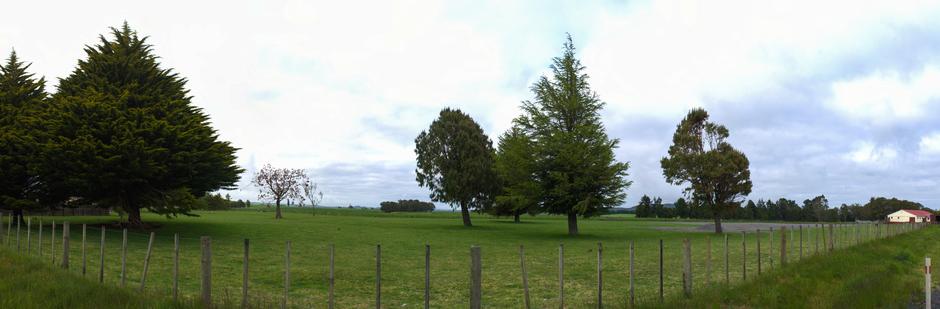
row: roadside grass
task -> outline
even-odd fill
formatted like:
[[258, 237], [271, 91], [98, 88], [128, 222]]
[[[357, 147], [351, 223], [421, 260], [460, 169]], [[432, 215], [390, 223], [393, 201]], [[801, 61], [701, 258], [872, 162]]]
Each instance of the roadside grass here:
[[[156, 239], [147, 280], [147, 293], [172, 296], [173, 234], [179, 232], [181, 239], [180, 293], [188, 297], [198, 296], [200, 289], [200, 236], [212, 236], [213, 296], [239, 303], [242, 277], [243, 239], [250, 238], [250, 294], [252, 303], [277, 303], [282, 298], [285, 241], [292, 240], [290, 306], [298, 308], [324, 307], [327, 302], [329, 245], [335, 245], [336, 303], [339, 308], [374, 308], [375, 290], [375, 245], [382, 244], [382, 301], [384, 307], [420, 307], [423, 300], [424, 266], [424, 245], [431, 245], [431, 306], [436, 307], [464, 307], [469, 301], [469, 250], [472, 245], [481, 246], [483, 254], [483, 302], [490, 307], [521, 307], [523, 300], [518, 246], [525, 245], [532, 305], [537, 308], [558, 306], [558, 266], [559, 244], [565, 244], [565, 301], [570, 308], [595, 307], [598, 242], [603, 244], [604, 304], [614, 308], [628, 305], [628, 242], [634, 240], [636, 249], [635, 272], [636, 293], [639, 305], [659, 304], [659, 241], [664, 243], [664, 295], [668, 299], [681, 296], [681, 240], [688, 237], [692, 244], [693, 267], [698, 271], [693, 280], [696, 291], [705, 288], [706, 241], [711, 241], [712, 284], [724, 281], [724, 235], [672, 230], [668, 228], [688, 226], [688, 221], [655, 220], [620, 217], [579, 220], [582, 236], [567, 236], [565, 217], [558, 216], [524, 216], [518, 225], [510, 219], [473, 215], [474, 228], [461, 226], [458, 213], [383, 213], [374, 210], [352, 209], [285, 209], [285, 219], [275, 221], [272, 210], [263, 207], [243, 210], [195, 212], [200, 216], [168, 219], [154, 214], [144, 214], [145, 221], [156, 225]], [[43, 257], [37, 256], [37, 218], [33, 218], [31, 255], [40, 262], [53, 264], [49, 234], [51, 220], [71, 222], [70, 272], [81, 274], [81, 223], [88, 223], [86, 278], [96, 278], [99, 267], [100, 224], [117, 221], [116, 217], [44, 217]], [[744, 267], [750, 279], [757, 274], [756, 236], [748, 232], [746, 254], [742, 252], [742, 234], [729, 233], [729, 273], [731, 283], [741, 282]], [[129, 231], [127, 278], [130, 287], [139, 286], [149, 231]], [[109, 227], [105, 247], [104, 280], [113, 286], [120, 282], [120, 259], [121, 231]], [[779, 258], [779, 253], [768, 251], [770, 236], [765, 232], [761, 234], [763, 272], [772, 274], [770, 260]], [[821, 235], [817, 229], [805, 229], [804, 253], [807, 258], [813, 251], [813, 237]], [[855, 243], [850, 229], [837, 230], [841, 246]], [[61, 260], [61, 225], [56, 230], [56, 264]], [[799, 259], [798, 250], [792, 248], [788, 251], [791, 262]], [[24, 230], [20, 236], [22, 254], [26, 254]], [[780, 236], [777, 232], [774, 241], [778, 247]], [[748, 263], [742, 267], [745, 255]]]
[[[940, 258], [940, 227], [932, 227], [900, 235], [823, 255], [809, 258], [800, 263], [789, 265], [769, 276], [761, 276], [755, 280], [730, 287], [714, 287], [694, 292], [691, 299], [675, 298], [657, 307], [668, 308], [889, 308], [908, 308], [911, 303], [922, 303], [924, 298], [924, 283], [923, 266], [925, 257]], [[935, 287], [939, 276], [933, 276], [932, 280]]]

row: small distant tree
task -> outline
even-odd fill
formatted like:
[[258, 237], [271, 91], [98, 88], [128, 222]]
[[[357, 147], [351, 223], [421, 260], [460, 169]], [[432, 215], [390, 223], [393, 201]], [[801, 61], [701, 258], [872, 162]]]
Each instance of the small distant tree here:
[[253, 178], [252, 183], [259, 188], [259, 198], [271, 200], [275, 202], [275, 219], [281, 219], [282, 215], [280, 206], [282, 201], [289, 198], [300, 198], [303, 193], [303, 184], [305, 179], [305, 175], [303, 169], [274, 168], [270, 164], [266, 164]]
[[688, 218], [690, 217], [688, 204], [686, 202], [684, 198], [679, 198], [674, 204], [674, 205], [676, 212], [676, 216], [680, 218]]
[[310, 174], [305, 174], [303, 179], [301, 183], [302, 194], [299, 198], [300, 200], [299, 205], [303, 208], [305, 201], [310, 203], [311, 208], [315, 209], [322, 201], [323, 197], [323, 192], [319, 188], [318, 184], [313, 180], [313, 176]]
[[635, 216], [641, 218], [651, 217], [652, 209], [652, 202], [650, 198], [646, 195], [641, 197], [641, 198], [635, 209]]
[[750, 179], [749, 162], [745, 155], [731, 146], [727, 141], [730, 132], [722, 125], [708, 121], [709, 116], [704, 109], [697, 108], [692, 110], [679, 124], [673, 136], [673, 142], [668, 151], [668, 155], [661, 160], [661, 166], [667, 182], [676, 185], [688, 184], [684, 191], [698, 204], [708, 208], [713, 215], [716, 233], [722, 233], [721, 222], [722, 215], [734, 208], [739, 206], [742, 198], [751, 192], [752, 184]]
[[456, 109], [445, 108], [431, 125], [427, 131], [422, 131], [415, 141], [416, 145], [415, 150], [417, 157], [416, 179], [419, 185], [429, 188], [431, 201], [448, 203], [460, 208], [464, 226], [471, 226], [470, 211], [484, 211], [491, 206], [498, 187], [495, 169], [495, 154], [490, 140], [484, 133], [481, 127], [468, 115]]

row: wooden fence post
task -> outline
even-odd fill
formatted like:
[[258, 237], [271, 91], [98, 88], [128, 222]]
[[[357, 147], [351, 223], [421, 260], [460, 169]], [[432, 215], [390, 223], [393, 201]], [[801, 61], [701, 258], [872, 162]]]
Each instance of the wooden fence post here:
[[746, 256], [747, 258], [746, 241], [746, 231], [742, 231], [742, 275], [743, 281], [746, 281], [747, 277]]
[[472, 246], [470, 250], [471, 256], [471, 274], [470, 309], [482, 309], [482, 274], [481, 251], [480, 247], [476, 246]]
[[87, 224], [82, 224], [82, 241], [81, 248], [82, 264], [82, 268], [81, 272], [83, 276], [86, 274], [87, 263], [86, 252], [86, 235], [87, 229], [86, 231]]
[[152, 248], [155, 238], [155, 233], [151, 231], [148, 246], [148, 247], [144, 262], [144, 266], [141, 279], [139, 290], [143, 291], [145, 287], [145, 284], [149, 268], [149, 263], [152, 253]]
[[756, 236], [757, 242], [757, 269], [759, 277], [762, 272], [762, 264], [761, 259], [762, 261], [761, 252], [761, 246], [760, 242], [761, 238], [760, 229], [757, 229], [756, 234], [757, 232], [757, 238]]
[[834, 249], [834, 241], [833, 236], [834, 238], [833, 224], [829, 224], [829, 251], [833, 251]]
[[691, 249], [690, 239], [686, 238], [683, 240], [684, 254], [683, 283], [685, 296], [688, 298], [692, 296], [692, 285], [693, 279], [692, 272]]
[[180, 260], [179, 257], [180, 253], [179, 238], [179, 234], [174, 232], [174, 254], [173, 277], [173, 293], [172, 291], [174, 301], [178, 301], [179, 281], [179, 264]]
[[63, 222], [63, 232], [62, 236], [63, 238], [62, 243], [63, 241], [63, 247], [62, 262], [61, 264], [64, 269], [69, 269], [69, 253], [70, 229], [69, 222]]
[[56, 238], [55, 233], [56, 224], [54, 220], [52, 222], [52, 226], [50, 238], [50, 247], [52, 263], [54, 266], [56, 261], [55, 248], [55, 244], [54, 242]]
[[521, 266], [522, 280], [524, 295], [524, 308], [529, 309], [530, 307], [530, 301], [528, 281], [526, 266], [525, 259], [525, 253], [524, 248], [521, 244], [519, 248], [520, 254], [520, 260]]
[[20, 241], [21, 227], [20, 229], [21, 223], [21, 216], [14, 216], [15, 219], [16, 217], [16, 251], [19, 252], [21, 248]]
[[26, 239], [27, 247], [26, 245], [27, 251], [27, 255], [31, 255], [31, 217], [28, 217], [27, 220]]
[[730, 266], [729, 257], [729, 242], [728, 233], [724, 234], [725, 238], [725, 244], [724, 248], [725, 254], [725, 284], [728, 285], [730, 284], [730, 274], [729, 270]]
[[127, 230], [125, 227], [123, 230], [122, 244], [121, 265], [121, 287], [125, 287], [126, 275], [126, 266], [127, 244]]
[[376, 309], [381, 309], [381, 245], [377, 243], [376, 248], [375, 258], [376, 264], [376, 272], [375, 291], [376, 289], [375, 297], [376, 297], [375, 301]]
[[4, 213], [0, 212], [0, 244], [6, 244], [6, 239], [7, 238], [3, 237], [2, 228], [3, 214]]
[[[38, 247], [38, 255], [41, 259], [43, 255], [43, 228], [42, 219], [40, 219], [39, 224]], [[2, 222], [2, 219], [0, 219], [0, 222]]]
[[659, 293], [660, 303], [664, 303], [664, 279], [663, 275], [664, 269], [664, 258], [663, 241], [661, 238], [659, 241]]
[[560, 308], [565, 308], [564, 293], [564, 247], [562, 243], [559, 246], [559, 300]]
[[780, 261], [781, 267], [785, 266], [787, 262], [787, 254], [786, 250], [787, 246], [787, 242], [786, 227], [784, 226], [785, 227], [781, 227], [780, 231], [781, 237], [780, 252], [781, 258], [780, 256]]
[[814, 229], [815, 243], [814, 255], [818, 255], [819, 251], [819, 241], [820, 237], [819, 228], [819, 224], [816, 224], [816, 229]]
[[802, 230], [803, 225], [801, 223], [799, 226], [799, 259], [802, 260], [803, 256], [803, 228]]
[[603, 288], [602, 263], [602, 252], [603, 248], [601, 243], [598, 241], [597, 248], [597, 308], [603, 308], [602, 294]]
[[291, 245], [291, 241], [286, 241], [285, 257], [284, 290], [284, 295], [282, 304], [281, 308], [287, 308], [289, 304], [290, 275], [290, 263]]
[[335, 283], [334, 262], [335, 248], [334, 244], [330, 244], [329, 251], [329, 277], [328, 300], [328, 309], [334, 309], [334, 287]]
[[12, 244], [11, 234], [12, 228], [12, 224], [14, 220], [15, 216], [11, 214], [8, 223], [7, 228], [7, 232], [5, 240], [6, 241], [6, 245], [9, 246]]
[[211, 289], [211, 238], [207, 236], [202, 236], [201, 239], [202, 256], [201, 263], [201, 298], [204, 308], [212, 308]]
[[242, 309], [248, 308], [249, 301], [248, 298], [248, 266], [249, 261], [248, 256], [250, 248], [248, 238], [244, 238], [244, 251], [242, 254]]
[[635, 278], [634, 271], [635, 247], [635, 240], [631, 240], [629, 244], [629, 299], [631, 309], [635, 306], [635, 304], [634, 276]]
[[99, 259], [99, 283], [103, 283], [104, 275], [104, 264], [106, 232], [106, 226], [102, 225], [101, 227], [100, 234]]
[[[426, 243], [425, 250], [425, 278], [424, 301], [424, 305], [425, 309], [430, 309], [430, 291], [431, 287], [430, 272], [430, 264], [431, 252], [430, 245]], [[526, 303], [528, 306], [528, 289], [525, 271], [524, 258], [524, 252], [522, 252], [523, 268], [523, 275], [524, 283], [526, 283], [525, 289], [526, 297]], [[520, 246], [520, 250], [522, 250], [522, 246]]]
[[775, 269], [774, 268], [774, 257], [773, 259], [774, 253], [774, 244], [773, 227], [769, 227], [769, 236], [768, 240], [769, 244], [769, 259], [771, 270]]
[[706, 287], [711, 285], [712, 270], [711, 263], [712, 257], [712, 253], [711, 236], [706, 236], [706, 269], [705, 273], [706, 281]]

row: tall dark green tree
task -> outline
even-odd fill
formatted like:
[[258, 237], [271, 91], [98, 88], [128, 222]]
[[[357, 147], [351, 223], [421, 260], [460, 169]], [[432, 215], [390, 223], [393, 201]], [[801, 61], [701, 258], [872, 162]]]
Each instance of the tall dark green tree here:
[[646, 195], [643, 195], [638, 203], [635, 207], [635, 216], [639, 218], [645, 218], [653, 216], [652, 201], [650, 197]]
[[676, 185], [688, 184], [684, 191], [698, 204], [708, 208], [713, 215], [716, 233], [722, 233], [721, 218], [726, 212], [739, 206], [742, 198], [751, 192], [752, 184], [750, 180], [749, 163], [745, 155], [731, 146], [727, 141], [730, 132], [722, 125], [708, 121], [708, 113], [703, 109], [698, 108], [692, 110], [679, 124], [673, 136], [673, 142], [668, 151], [668, 155], [661, 160], [661, 166], [667, 182]]
[[585, 68], [575, 56], [575, 48], [569, 35], [564, 45], [562, 55], [553, 59], [551, 76], [543, 76], [531, 87], [534, 97], [531, 101], [524, 101], [522, 105], [523, 114], [516, 122], [534, 142], [535, 169], [534, 178], [540, 187], [538, 203], [543, 211], [567, 216], [569, 235], [579, 234], [577, 222], [578, 216], [589, 217], [605, 213], [607, 209], [622, 203], [626, 196], [625, 190], [632, 183], [626, 179], [628, 163], [617, 162], [613, 151], [620, 141], [608, 137], [600, 118], [600, 111], [605, 105], [590, 87]]
[[416, 146], [415, 151], [417, 158], [416, 179], [420, 186], [427, 187], [430, 191], [430, 197], [433, 201], [447, 203], [460, 208], [464, 226], [471, 226], [470, 211], [486, 211], [492, 204], [498, 189], [497, 176], [495, 169], [495, 155], [491, 141], [484, 133], [481, 127], [468, 115], [456, 109], [446, 108], [440, 112], [439, 117], [432, 123], [427, 131], [422, 131], [415, 140]]
[[686, 202], [685, 199], [680, 197], [674, 204], [674, 205], [676, 212], [676, 216], [680, 218], [691, 218], [691, 215], [689, 210], [689, 206]]
[[20, 61], [15, 51], [12, 51], [4, 64], [0, 64], [0, 208], [11, 210], [22, 221], [23, 210], [39, 208], [43, 185], [39, 177], [35, 159], [41, 151], [41, 144], [44, 139], [41, 110], [47, 96], [44, 78], [35, 78], [33, 74], [27, 72], [30, 65]]
[[47, 171], [57, 183], [57, 189], [94, 205], [122, 210], [127, 213], [128, 223], [133, 226], [142, 226], [140, 210], [145, 209], [168, 216], [189, 213], [195, 198], [216, 190], [233, 188], [243, 170], [235, 165], [235, 148], [228, 142], [220, 141], [206, 114], [193, 104], [186, 86], [186, 80], [170, 69], [161, 67], [149, 44], [125, 23], [121, 28], [111, 28], [111, 37], [100, 36], [99, 44], [85, 47], [86, 58], [79, 61], [76, 69], [59, 83], [59, 90], [54, 96], [56, 144], [47, 156], [56, 167]]
[[490, 213], [499, 216], [508, 215], [513, 217], [515, 222], [520, 222], [520, 216], [525, 213], [534, 214], [538, 211], [538, 195], [539, 186], [533, 179], [534, 168], [533, 143], [521, 128], [515, 126], [501, 135], [499, 139], [495, 165], [500, 187], [499, 193], [496, 197], [494, 206]]

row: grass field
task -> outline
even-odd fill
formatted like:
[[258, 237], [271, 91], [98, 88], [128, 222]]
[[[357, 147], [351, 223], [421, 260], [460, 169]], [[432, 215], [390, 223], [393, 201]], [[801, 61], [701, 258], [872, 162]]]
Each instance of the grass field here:
[[[290, 304], [298, 308], [321, 307], [326, 305], [329, 244], [336, 244], [336, 301], [339, 308], [373, 307], [375, 299], [375, 244], [382, 245], [382, 307], [420, 307], [423, 299], [424, 245], [430, 244], [432, 280], [431, 304], [435, 307], [464, 307], [469, 300], [469, 247], [479, 244], [483, 253], [483, 303], [491, 307], [521, 307], [523, 301], [518, 251], [519, 245], [525, 245], [533, 307], [552, 307], [558, 304], [558, 245], [565, 245], [565, 301], [571, 307], [591, 307], [596, 303], [597, 245], [602, 242], [604, 249], [604, 304], [620, 308], [628, 303], [628, 241], [636, 241], [636, 296], [639, 304], [654, 305], [659, 302], [659, 239], [664, 241], [664, 289], [666, 299], [677, 299], [681, 293], [681, 240], [688, 237], [692, 243], [695, 291], [705, 288], [706, 240], [711, 239], [712, 282], [724, 282], [724, 236], [707, 233], [678, 232], [660, 229], [688, 223], [637, 219], [619, 216], [580, 221], [582, 236], [567, 236], [565, 218], [552, 216], [524, 217], [522, 223], [482, 216], [474, 217], [474, 228], [463, 228], [457, 213], [386, 214], [365, 210], [327, 209], [316, 211], [288, 209], [283, 220], [273, 220], [273, 213], [265, 209], [197, 213], [200, 217], [181, 217], [173, 219], [147, 214], [145, 220], [159, 225], [146, 287], [150, 294], [171, 295], [173, 233], [181, 235], [181, 293], [190, 297], [199, 293], [199, 236], [211, 236], [213, 257], [213, 296], [235, 303], [240, 302], [243, 238], [251, 239], [251, 302], [276, 303], [283, 294], [284, 241], [292, 240]], [[96, 278], [99, 265], [99, 223], [114, 221], [116, 217], [67, 217], [72, 222], [71, 273], [81, 273], [81, 222], [88, 223], [87, 277]], [[130, 231], [127, 280], [132, 287], [138, 286], [147, 243], [147, 231]], [[105, 251], [105, 281], [117, 285], [120, 277], [120, 231], [108, 230]], [[733, 284], [742, 280], [744, 255], [741, 250], [741, 234], [730, 234], [729, 278]], [[756, 237], [750, 234], [747, 238], [746, 268], [750, 279], [757, 274]], [[51, 263], [48, 221], [66, 218], [44, 218], [43, 261]], [[765, 275], [770, 272], [769, 235], [762, 235], [762, 268]], [[854, 226], [838, 232], [842, 245], [854, 244]], [[812, 237], [819, 233], [806, 229], [804, 255], [808, 257], [813, 252]], [[37, 258], [36, 229], [34, 225], [32, 255]], [[56, 234], [56, 254], [61, 256], [61, 236]], [[798, 260], [798, 250], [790, 249], [789, 260]], [[22, 250], [26, 247], [24, 230], [19, 238]], [[774, 259], [779, 260], [779, 252], [774, 251]]]

